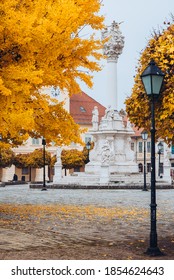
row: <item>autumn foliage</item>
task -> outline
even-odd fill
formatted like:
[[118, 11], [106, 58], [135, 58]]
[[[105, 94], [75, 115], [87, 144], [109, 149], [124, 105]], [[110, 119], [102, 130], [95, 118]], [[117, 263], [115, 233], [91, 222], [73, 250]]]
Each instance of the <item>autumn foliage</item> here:
[[144, 90], [140, 77], [141, 74], [147, 66], [152, 57], [160, 69], [165, 73], [165, 78], [164, 83], [163, 90], [160, 96], [155, 105], [156, 133], [157, 138], [160, 137], [168, 143], [174, 143], [174, 24], [169, 22], [167, 28], [163, 30], [158, 32], [154, 32], [152, 37], [149, 41], [145, 49], [142, 53], [140, 58], [134, 85], [132, 90], [132, 94], [126, 101], [126, 110], [131, 122], [135, 124], [138, 128], [143, 127], [149, 131], [150, 131], [150, 103], [148, 98]]
[[84, 153], [81, 151], [74, 149], [70, 149], [72, 150], [63, 150], [61, 154], [62, 165], [64, 167], [62, 168], [69, 169], [82, 166], [84, 165], [85, 157]]
[[7, 148], [0, 147], [0, 168], [3, 167], [1, 168], [9, 167], [13, 164], [15, 156], [14, 152], [11, 149]]
[[[15, 157], [13, 163], [16, 167], [20, 168], [27, 167], [40, 168], [44, 166], [43, 157], [43, 150], [41, 149], [37, 149], [33, 151], [33, 152], [25, 154], [19, 154], [15, 155]], [[50, 165], [51, 161], [51, 156], [49, 152], [45, 151], [45, 165]]]
[[100, 50], [102, 46], [102, 42], [94, 36], [87, 37], [81, 35], [81, 31], [87, 26], [94, 30], [100, 30], [103, 26], [103, 17], [98, 14], [101, 5], [99, 0], [0, 0], [0, 112], [0, 133], [4, 142], [14, 146], [20, 144], [30, 136], [38, 137], [44, 136], [48, 143], [52, 141], [59, 145], [63, 144], [69, 144], [70, 141], [79, 142], [80, 134], [79, 126], [75, 124], [72, 118], [63, 108], [63, 104], [59, 103], [55, 100], [51, 100], [49, 96], [43, 93], [42, 89], [46, 87], [53, 86], [58, 87], [61, 91], [65, 91], [70, 94], [79, 92], [80, 88], [77, 81], [79, 79], [85, 82], [90, 88], [92, 85], [92, 77], [87, 71], [91, 72], [100, 70], [97, 60], [101, 58]]

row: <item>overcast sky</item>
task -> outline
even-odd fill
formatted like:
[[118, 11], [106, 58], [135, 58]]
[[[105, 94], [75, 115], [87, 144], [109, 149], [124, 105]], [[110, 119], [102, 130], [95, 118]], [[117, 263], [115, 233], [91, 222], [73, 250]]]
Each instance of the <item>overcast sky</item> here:
[[[145, 48], [147, 42], [153, 30], [163, 26], [163, 21], [170, 21], [171, 17], [171, 13], [174, 14], [174, 0], [147, 0], [143, 1], [137, 0], [103, 0], [103, 6], [100, 12], [106, 17], [105, 23], [109, 25], [114, 21], [119, 22], [124, 21], [120, 26], [121, 31], [125, 39], [125, 45], [122, 53], [119, 58], [118, 63], [117, 70], [118, 74], [117, 78], [118, 82], [118, 109], [124, 108], [124, 101], [127, 96], [130, 96], [133, 83], [133, 77], [135, 74], [135, 66], [137, 65], [137, 61], [140, 55], [141, 50]], [[101, 72], [95, 74], [94, 79], [94, 85], [92, 90], [82, 85], [82, 89], [88, 94], [105, 106], [108, 104], [106, 91], [104, 85], [107, 73], [106, 72], [105, 61], [102, 61], [103, 69]]]

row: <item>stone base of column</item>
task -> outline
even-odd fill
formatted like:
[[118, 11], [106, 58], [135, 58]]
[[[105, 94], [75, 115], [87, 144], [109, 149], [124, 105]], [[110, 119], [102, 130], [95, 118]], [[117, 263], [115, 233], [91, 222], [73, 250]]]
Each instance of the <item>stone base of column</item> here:
[[60, 181], [62, 178], [62, 164], [58, 163], [55, 163], [54, 168], [54, 173], [55, 175], [53, 177], [53, 182], [54, 184], [59, 183], [60, 183]]
[[101, 166], [100, 175], [100, 184], [105, 184], [109, 183], [109, 166]]

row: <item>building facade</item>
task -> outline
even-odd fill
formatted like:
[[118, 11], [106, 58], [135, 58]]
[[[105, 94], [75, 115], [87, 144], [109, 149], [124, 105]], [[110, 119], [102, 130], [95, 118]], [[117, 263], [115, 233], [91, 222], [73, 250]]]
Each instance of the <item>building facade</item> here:
[[[86, 128], [88, 131], [92, 126], [91, 120], [92, 118], [92, 111], [95, 105], [97, 106], [99, 111], [99, 119], [103, 116], [105, 111], [105, 107], [83, 92], [76, 94], [69, 98], [65, 95], [55, 88], [51, 88], [51, 95], [56, 98], [60, 101], [64, 100], [65, 104], [65, 108], [71, 115], [77, 124], [79, 124], [81, 128]], [[0, 181], [5, 182], [9, 182], [14, 180], [14, 174], [15, 176], [15, 180], [20, 181], [33, 181], [42, 182], [43, 178], [43, 168], [18, 168], [13, 165], [10, 167], [0, 168]], [[34, 151], [36, 149], [42, 149], [42, 139], [29, 138], [25, 143], [17, 148], [13, 148], [14, 154], [27, 154]], [[46, 180], [51, 181], [54, 174], [52, 169], [46, 166]], [[87, 132], [81, 135], [83, 142], [86, 143], [92, 140], [91, 134]], [[70, 146], [63, 148], [68, 149], [76, 149], [81, 150], [84, 148], [78, 144], [72, 142]], [[54, 144], [50, 147], [46, 147], [46, 150], [51, 153], [52, 156], [56, 155], [57, 148]]]
[[[164, 181], [169, 183], [173, 183], [174, 181], [174, 146], [169, 146], [162, 140], [164, 139], [159, 139], [156, 145], [156, 180], [160, 182], [160, 181]], [[136, 160], [137, 163], [139, 168], [139, 172], [142, 173], [144, 172], [144, 144], [145, 146], [146, 168], [147, 178], [148, 176], [150, 181], [151, 166], [151, 139], [149, 134], [148, 137], [146, 141], [143, 140], [141, 134], [143, 130], [143, 129], [138, 130], [134, 128], [135, 135], [132, 137], [131, 148], [134, 151]], [[160, 150], [159, 147], [159, 142], [160, 144]]]

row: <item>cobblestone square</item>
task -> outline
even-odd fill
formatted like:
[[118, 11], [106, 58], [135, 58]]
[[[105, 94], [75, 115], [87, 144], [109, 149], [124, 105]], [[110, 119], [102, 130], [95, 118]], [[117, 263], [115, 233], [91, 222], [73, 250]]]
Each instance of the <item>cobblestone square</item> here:
[[[39, 189], [30, 189], [28, 185], [22, 185], [18, 186], [7, 186], [0, 189], [1, 210], [0, 213], [1, 218], [0, 237], [0, 258], [3, 259], [150, 259], [155, 259], [144, 254], [149, 244], [150, 218], [150, 191], [146, 192], [139, 190], [71, 190], [50, 189], [46, 191], [42, 191]], [[166, 190], [157, 190], [157, 219], [158, 245], [165, 255], [158, 259], [174, 259], [174, 237], [173, 231], [174, 225], [174, 190]]]

